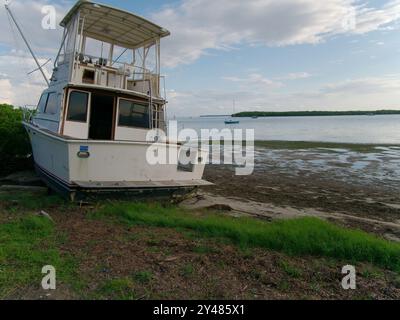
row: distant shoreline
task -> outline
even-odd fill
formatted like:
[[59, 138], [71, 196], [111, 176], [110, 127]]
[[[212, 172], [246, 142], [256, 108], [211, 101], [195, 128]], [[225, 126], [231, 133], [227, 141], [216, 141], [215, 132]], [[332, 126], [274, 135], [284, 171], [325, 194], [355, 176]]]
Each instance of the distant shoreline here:
[[232, 115], [232, 117], [296, 117], [319, 116], [344, 116], [363, 115], [367, 116], [382, 115], [400, 115], [400, 110], [378, 110], [376, 111], [296, 111], [290, 112], [292, 111], [286, 112], [261, 112], [255, 111], [243, 112], [237, 113]]

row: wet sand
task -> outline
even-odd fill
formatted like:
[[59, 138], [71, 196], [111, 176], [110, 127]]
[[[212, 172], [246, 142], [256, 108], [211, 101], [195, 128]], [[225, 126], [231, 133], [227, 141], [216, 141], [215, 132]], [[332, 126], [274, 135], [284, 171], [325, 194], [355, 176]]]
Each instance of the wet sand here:
[[361, 151], [337, 148], [281, 149], [277, 148], [257, 147], [255, 151], [255, 170], [251, 176], [236, 176], [233, 165], [210, 165], [206, 167], [205, 178], [215, 184], [215, 186], [203, 188], [200, 200], [216, 205], [236, 203], [241, 211], [271, 217], [320, 216], [329, 220], [334, 220], [349, 226], [380, 234], [390, 239], [400, 241], [400, 148], [384, 146]]

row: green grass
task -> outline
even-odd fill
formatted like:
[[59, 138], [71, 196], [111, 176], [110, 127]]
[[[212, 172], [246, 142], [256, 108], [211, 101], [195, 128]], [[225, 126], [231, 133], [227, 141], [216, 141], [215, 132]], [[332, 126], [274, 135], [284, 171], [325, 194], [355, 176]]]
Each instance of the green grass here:
[[149, 271], [141, 271], [134, 274], [134, 280], [142, 284], [146, 284], [150, 282], [153, 278], [153, 274]]
[[138, 203], [114, 203], [103, 207], [93, 214], [93, 218], [110, 217], [127, 225], [141, 225], [193, 230], [201, 236], [227, 240], [244, 248], [259, 247], [283, 252], [290, 255], [309, 255], [327, 257], [344, 260], [348, 262], [368, 262], [384, 268], [400, 271], [400, 244], [387, 241], [361, 231], [346, 229], [315, 218], [307, 218], [277, 221], [270, 223], [250, 218], [236, 218], [210, 214], [201, 216], [190, 214], [176, 207], [162, 207], [158, 205], [153, 205]]
[[57, 195], [45, 196], [33, 193], [27, 192], [0, 192], [0, 202], [8, 207], [13, 206], [19, 209], [34, 210], [38, 210], [45, 209], [51, 207], [55, 207], [59, 208], [64, 206], [67, 207], [73, 205]]
[[182, 269], [182, 275], [185, 277], [189, 277], [193, 275], [195, 271], [194, 267], [191, 263], [187, 263], [189, 264], [184, 265]]
[[300, 278], [302, 274], [301, 270], [290, 264], [289, 262], [285, 261], [281, 261], [280, 264], [280, 266], [285, 273], [289, 276], [293, 278]]
[[126, 300], [133, 300], [137, 298], [134, 291], [134, 285], [133, 281], [129, 278], [124, 278], [122, 279], [115, 279], [106, 281], [97, 291], [96, 296], [100, 299], [105, 299]]
[[27, 216], [10, 223], [0, 224], [0, 299], [14, 294], [18, 295], [18, 290], [23, 290], [26, 285], [36, 285], [39, 289], [43, 275], [41, 271], [44, 265], [53, 265], [56, 269], [57, 281], [62, 280], [71, 281], [74, 270], [74, 264], [73, 259], [62, 257], [56, 246], [58, 239], [54, 231], [54, 227], [53, 223], [44, 217], [31, 216]]
[[211, 254], [218, 253], [218, 250], [209, 246], [203, 245], [198, 245], [194, 247], [193, 248], [193, 252], [200, 254]]

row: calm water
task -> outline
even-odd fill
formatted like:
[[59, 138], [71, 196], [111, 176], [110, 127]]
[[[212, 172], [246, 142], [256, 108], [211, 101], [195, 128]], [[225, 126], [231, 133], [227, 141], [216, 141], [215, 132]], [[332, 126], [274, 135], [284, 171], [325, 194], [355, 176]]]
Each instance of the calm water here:
[[295, 117], [261, 118], [256, 119], [248, 118], [239, 118], [241, 124], [229, 125], [225, 125], [224, 121], [228, 118], [223, 117], [203, 118], [184, 118], [178, 119], [178, 125], [179, 129], [190, 128], [200, 132], [200, 129], [219, 129], [228, 128], [255, 129], [255, 140], [307, 141], [353, 143], [400, 144], [400, 115], [383, 115], [379, 116], [340, 116], [318, 117]]

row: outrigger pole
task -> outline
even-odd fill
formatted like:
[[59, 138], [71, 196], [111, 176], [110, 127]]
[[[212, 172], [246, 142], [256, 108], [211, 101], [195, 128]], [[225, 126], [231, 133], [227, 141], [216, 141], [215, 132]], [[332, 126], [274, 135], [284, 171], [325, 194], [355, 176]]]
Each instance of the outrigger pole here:
[[50, 85], [49, 81], [46, 76], [42, 68], [42, 67], [36, 57], [28, 42], [23, 33], [20, 27], [16, 21], [10, 9], [8, 4], [6, 2], [5, 7], [17, 28], [30, 52], [38, 67], [38, 68], [41, 72], [48, 86]]

